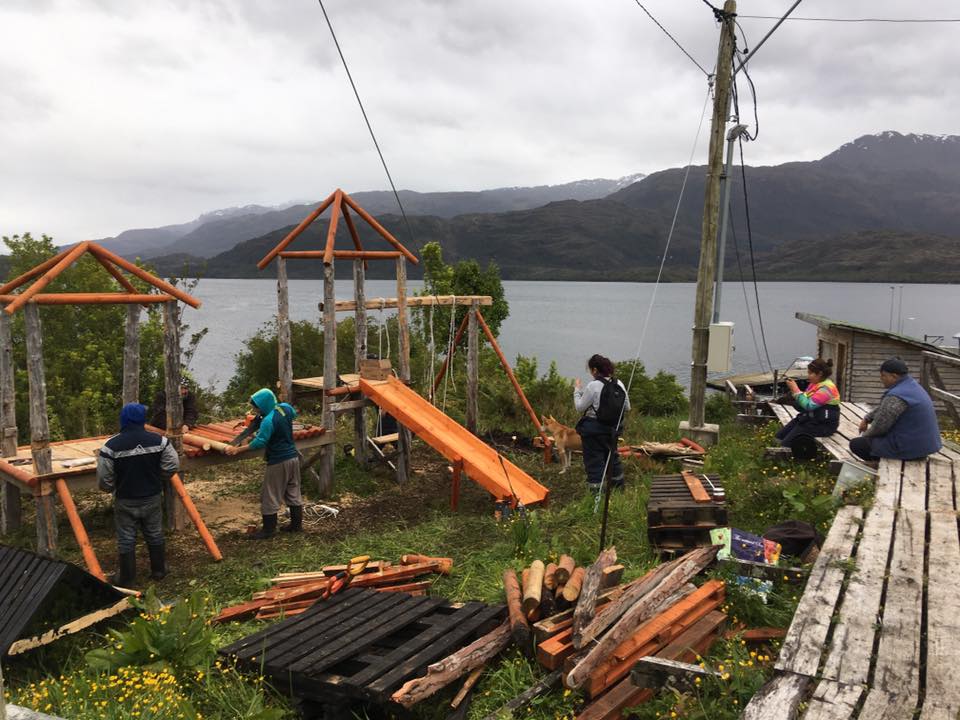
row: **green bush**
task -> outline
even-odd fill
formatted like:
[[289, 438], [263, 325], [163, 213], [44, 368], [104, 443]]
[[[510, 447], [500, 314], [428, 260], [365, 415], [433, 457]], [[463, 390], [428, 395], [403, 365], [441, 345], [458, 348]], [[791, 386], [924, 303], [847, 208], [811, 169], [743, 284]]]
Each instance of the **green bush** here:
[[625, 385], [629, 384], [629, 396], [633, 412], [651, 416], [666, 416], [675, 415], [686, 410], [688, 402], [683, 389], [674, 375], [661, 371], [651, 378], [646, 373], [644, 364], [636, 359], [616, 363], [616, 376], [623, 381]]
[[720, 424], [734, 420], [736, 416], [737, 412], [735, 407], [726, 393], [713, 393], [708, 396], [705, 405], [705, 418], [707, 422]]

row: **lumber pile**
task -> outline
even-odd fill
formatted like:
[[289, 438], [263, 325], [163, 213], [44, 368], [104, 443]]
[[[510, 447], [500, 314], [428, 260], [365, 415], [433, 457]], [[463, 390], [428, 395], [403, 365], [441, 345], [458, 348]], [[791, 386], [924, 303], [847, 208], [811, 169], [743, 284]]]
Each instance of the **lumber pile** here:
[[[294, 616], [303, 612], [317, 602], [337, 574], [347, 571], [347, 565], [327, 565], [318, 571], [282, 573], [271, 579], [271, 586], [263, 591], [254, 593], [250, 601], [225, 608], [211, 622], [216, 623], [254, 618], [259, 619], [269, 619]], [[398, 565], [384, 560], [370, 561], [362, 572], [354, 577], [350, 583], [350, 587], [366, 587], [382, 592], [404, 592], [416, 596], [426, 595], [432, 582], [427, 576], [437, 574], [450, 574], [454, 561], [450, 558], [438, 558], [415, 554], [407, 554], [402, 556]]]

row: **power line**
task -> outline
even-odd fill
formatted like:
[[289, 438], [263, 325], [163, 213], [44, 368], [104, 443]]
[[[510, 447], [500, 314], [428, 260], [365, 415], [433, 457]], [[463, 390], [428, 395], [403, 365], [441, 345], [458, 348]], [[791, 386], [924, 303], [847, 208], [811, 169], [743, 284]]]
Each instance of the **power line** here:
[[[744, 276], [740, 251], [735, 228], [734, 219], [731, 213], [729, 219], [730, 229], [734, 247], [737, 265], [747, 317], [751, 335], [757, 358], [758, 365], [762, 371], [765, 369], [758, 342], [753, 321], [751, 306], [748, 297], [746, 283]], [[771, 372], [773, 368], [768, 368]]]
[[748, 56], [741, 60], [740, 64], [734, 71], [734, 75], [741, 70], [746, 64], [750, 60], [769, 38], [791, 14], [796, 8], [802, 0], [796, 0], [785, 13], [782, 17], [778, 18], [776, 23], [770, 29], [753, 49]]
[[372, 140], [382, 164], [401, 213], [411, 243], [416, 245], [419, 251], [421, 246], [414, 238], [409, 222], [392, 177], [357, 89], [326, 10], [322, 0], [318, 0], [320, 6], [337, 50]]
[[[786, 20], [797, 21], [842, 23], [900, 23], [923, 24], [948, 23], [960, 23], [960, 18], [878, 18], [874, 17], [856, 18], [803, 17], [790, 17]], [[778, 16], [754, 15], [738, 15], [738, 18], [757, 19], [778, 19]]]
[[636, 3], [646, 14], [673, 42], [700, 70], [703, 74], [709, 78], [711, 75], [674, 37], [644, 6], [639, 0], [635, 0]]

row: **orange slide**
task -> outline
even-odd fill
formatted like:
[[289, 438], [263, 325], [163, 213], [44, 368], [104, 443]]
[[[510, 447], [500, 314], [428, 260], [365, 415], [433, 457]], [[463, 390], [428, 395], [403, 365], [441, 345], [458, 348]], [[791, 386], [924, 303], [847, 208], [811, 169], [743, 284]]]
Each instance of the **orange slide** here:
[[359, 380], [361, 392], [451, 462], [462, 461], [465, 474], [489, 492], [499, 501], [517, 500], [524, 505], [544, 503], [550, 491], [433, 405], [427, 400], [395, 378], [391, 377], [384, 381]]

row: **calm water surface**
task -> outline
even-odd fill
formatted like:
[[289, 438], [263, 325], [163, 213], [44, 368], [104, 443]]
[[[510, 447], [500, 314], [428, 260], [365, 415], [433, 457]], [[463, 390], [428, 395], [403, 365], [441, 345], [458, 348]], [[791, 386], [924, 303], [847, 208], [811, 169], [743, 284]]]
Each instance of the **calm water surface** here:
[[[665, 370], [675, 374], [682, 383], [688, 383], [694, 295], [693, 283], [660, 284], [645, 335], [640, 342], [654, 287], [651, 283], [605, 283], [508, 281], [504, 283], [511, 314], [501, 329], [500, 344], [511, 361], [518, 354], [537, 357], [543, 370], [554, 360], [562, 374], [585, 376], [585, 359], [597, 351], [619, 361], [639, 355], [649, 371]], [[827, 283], [760, 283], [759, 288], [764, 331], [771, 361], [782, 368], [798, 356], [815, 353], [815, 327], [794, 318], [796, 312], [809, 312], [883, 329], [891, 328], [891, 299], [893, 329], [920, 338], [926, 333], [950, 337], [960, 332], [960, 285], [897, 285], [892, 293], [889, 284]], [[200, 310], [186, 309], [193, 330], [205, 326], [210, 328], [190, 367], [199, 381], [222, 389], [233, 375], [235, 354], [242, 349], [242, 342], [275, 315], [277, 290], [273, 279], [203, 279], [193, 293], [204, 302]], [[738, 283], [725, 283], [721, 319], [735, 322], [735, 371], [748, 372], [761, 368], [751, 333], [742, 286]], [[291, 280], [290, 285], [290, 318], [320, 323], [318, 304], [322, 294], [321, 280]], [[367, 280], [367, 298], [395, 296], [396, 283], [386, 280]], [[763, 353], [751, 284], [747, 289], [757, 341]], [[337, 299], [352, 299], [352, 285], [346, 280], [338, 282]], [[444, 342], [443, 330], [435, 328], [438, 345]], [[410, 283], [413, 290], [419, 290], [421, 283]]]

